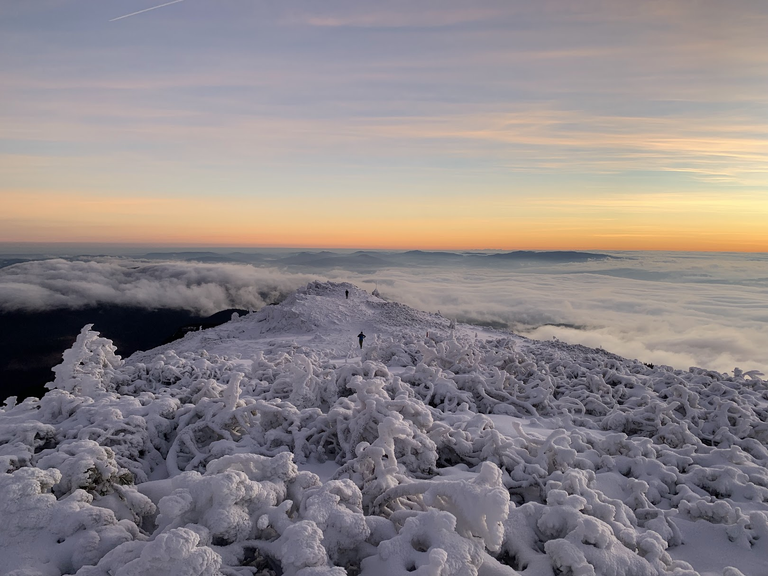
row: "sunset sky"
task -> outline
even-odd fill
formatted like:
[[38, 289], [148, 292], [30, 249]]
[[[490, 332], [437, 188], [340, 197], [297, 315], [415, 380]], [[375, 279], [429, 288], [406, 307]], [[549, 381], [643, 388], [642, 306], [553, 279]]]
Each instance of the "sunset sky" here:
[[0, 242], [117, 242], [169, 244], [351, 248], [689, 250], [768, 251], [768, 3], [764, 0], [500, 0], [496, 1], [240, 0], [180, 0], [150, 11], [164, 0], [36, 0], [0, 2]]

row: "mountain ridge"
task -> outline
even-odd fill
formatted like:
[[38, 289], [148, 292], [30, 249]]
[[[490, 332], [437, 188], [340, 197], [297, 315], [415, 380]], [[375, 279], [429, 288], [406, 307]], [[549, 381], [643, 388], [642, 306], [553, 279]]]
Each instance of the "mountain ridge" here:
[[[768, 383], [753, 373], [726, 374], [695, 368], [684, 371], [646, 364], [582, 346], [530, 340], [508, 332], [471, 326], [379, 298], [347, 283], [311, 282], [278, 304], [124, 359], [110, 340], [86, 325], [57, 368], [46, 395], [0, 406], [0, 557], [11, 574], [98, 576], [165, 572], [187, 576], [269, 575], [318, 576], [437, 574], [444, 576], [540, 576], [559, 573], [652, 576], [756, 575], [768, 562], [768, 449]], [[361, 348], [355, 336], [362, 329], [368, 335]]]

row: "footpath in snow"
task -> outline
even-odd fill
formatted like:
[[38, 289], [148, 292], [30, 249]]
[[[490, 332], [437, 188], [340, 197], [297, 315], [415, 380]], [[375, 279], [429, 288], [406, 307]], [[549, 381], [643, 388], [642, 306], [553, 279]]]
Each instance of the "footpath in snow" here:
[[[10, 398], [0, 413], [0, 574], [17, 576], [260, 575], [333, 576], [352, 575], [485, 576], [766, 576], [768, 567], [768, 383], [755, 373], [725, 374], [693, 368], [686, 372], [624, 359], [606, 352], [557, 342], [537, 342], [507, 333], [464, 325], [367, 294], [352, 285], [315, 282], [280, 303], [123, 361], [110, 341], [86, 326], [56, 371], [46, 396], [17, 404]], [[362, 330], [368, 336], [361, 351], [356, 336]]]

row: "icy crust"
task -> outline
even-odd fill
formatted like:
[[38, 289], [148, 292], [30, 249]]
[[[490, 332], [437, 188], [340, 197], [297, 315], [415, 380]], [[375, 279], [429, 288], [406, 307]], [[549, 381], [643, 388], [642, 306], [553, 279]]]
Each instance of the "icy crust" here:
[[[0, 571], [17, 576], [216, 575], [279, 574], [303, 576], [379, 575], [690, 576], [700, 572], [672, 556], [701, 525], [715, 529], [724, 557], [746, 555], [768, 564], [768, 385], [754, 373], [721, 374], [698, 369], [683, 372], [621, 359], [603, 352], [559, 343], [539, 343], [509, 336], [481, 338], [468, 326], [451, 331], [449, 321], [354, 291], [352, 306], [337, 295], [346, 285], [313, 283], [281, 305], [237, 320], [211, 334], [197, 336], [243, 352], [247, 334], [283, 335], [279, 340], [251, 340], [250, 356], [188, 350], [194, 337], [155, 353], [121, 360], [111, 342], [86, 326], [58, 369], [50, 392], [41, 399], [7, 404], [0, 416]], [[378, 332], [356, 359], [333, 332], [360, 317], [377, 321]], [[339, 467], [324, 483], [312, 470], [330, 460]], [[738, 576], [741, 571], [728, 567], [717, 573]], [[225, 343], [240, 333], [239, 347]]]

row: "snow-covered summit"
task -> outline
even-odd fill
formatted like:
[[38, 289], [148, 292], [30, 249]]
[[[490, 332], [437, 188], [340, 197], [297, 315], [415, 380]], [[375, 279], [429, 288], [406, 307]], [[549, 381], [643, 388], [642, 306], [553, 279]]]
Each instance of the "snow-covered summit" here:
[[[215, 328], [199, 332], [191, 332], [182, 340], [149, 352], [149, 356], [156, 354], [157, 350], [196, 351], [202, 346], [211, 351], [211, 347], [231, 354], [235, 349], [246, 351], [257, 342], [271, 338], [292, 338], [299, 342], [308, 342], [308, 337], [315, 336], [314, 344], [326, 342], [322, 347], [335, 346], [340, 354], [356, 346], [356, 335], [361, 331], [376, 337], [399, 338], [416, 333], [450, 329], [451, 321], [439, 315], [419, 311], [399, 303], [386, 301], [363, 290], [352, 284], [315, 281], [296, 291], [278, 305], [267, 306], [256, 312]], [[143, 359], [148, 354], [140, 354]]]
[[[45, 397], [6, 404], [0, 415], [0, 572], [17, 576], [76, 574], [80, 576], [151, 574], [206, 575], [286, 574], [291, 575], [393, 574], [558, 576], [563, 575], [760, 575], [768, 563], [768, 385], [756, 375], [653, 367], [597, 350], [555, 342], [539, 342], [455, 322], [368, 294], [353, 285], [313, 282], [281, 303], [153, 350], [121, 359], [111, 342], [86, 326], [63, 360]], [[361, 330], [367, 337], [361, 350], [356, 337]]]

